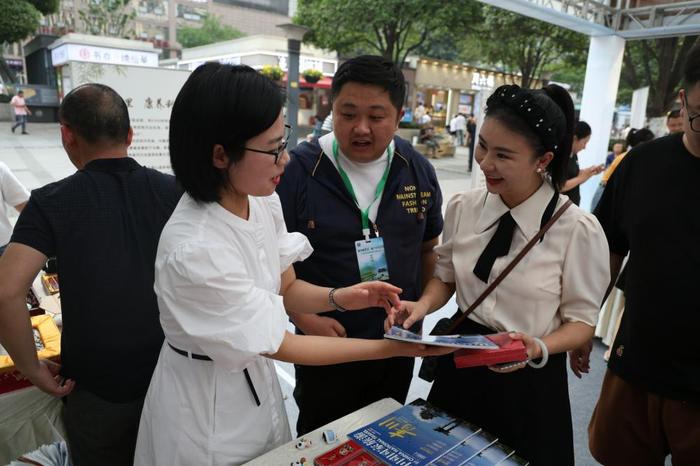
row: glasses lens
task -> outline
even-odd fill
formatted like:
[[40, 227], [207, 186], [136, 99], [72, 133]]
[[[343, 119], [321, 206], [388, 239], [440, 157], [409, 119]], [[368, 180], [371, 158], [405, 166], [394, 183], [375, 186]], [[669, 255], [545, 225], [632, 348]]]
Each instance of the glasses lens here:
[[696, 132], [700, 132], [700, 117], [699, 119], [697, 115], [696, 117], [694, 117], [690, 120], [690, 124], [691, 130]]

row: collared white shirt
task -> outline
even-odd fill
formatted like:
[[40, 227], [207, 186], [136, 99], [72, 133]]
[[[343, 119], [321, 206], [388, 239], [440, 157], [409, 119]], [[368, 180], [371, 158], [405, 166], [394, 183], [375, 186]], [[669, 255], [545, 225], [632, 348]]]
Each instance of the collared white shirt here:
[[[572, 204], [545, 235], [544, 240], [533, 247], [511, 272], [470, 316], [472, 320], [498, 331], [521, 331], [537, 338], [550, 334], [565, 322], [582, 322], [595, 327], [602, 299], [610, 279], [608, 245], [602, 228], [594, 216]], [[490, 194], [483, 188], [454, 195], [447, 206], [442, 244], [435, 249], [439, 257], [434, 275], [444, 282], [456, 284], [456, 299], [460, 309], [465, 311], [488, 286], [474, 275], [473, 269], [480, 255], [495, 232], [500, 217], [509, 210], [498, 195]], [[552, 186], [545, 182], [533, 195], [510, 211], [517, 225], [508, 255], [496, 259], [489, 278], [490, 284], [539, 231], [543, 214], [554, 193]], [[557, 209], [569, 199], [560, 195], [557, 204]]]

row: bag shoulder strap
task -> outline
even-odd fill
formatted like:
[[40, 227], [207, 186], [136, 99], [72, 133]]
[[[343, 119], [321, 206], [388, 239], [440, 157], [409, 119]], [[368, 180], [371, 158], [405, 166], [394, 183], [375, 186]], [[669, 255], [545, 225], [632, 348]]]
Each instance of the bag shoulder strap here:
[[526, 245], [501, 273], [468, 308], [464, 313], [452, 323], [445, 332], [445, 334], [451, 334], [484, 300], [506, 277], [513, 269], [544, 235], [548, 230], [573, 203], [569, 198], [566, 203], [560, 207], [554, 215], [550, 219]]

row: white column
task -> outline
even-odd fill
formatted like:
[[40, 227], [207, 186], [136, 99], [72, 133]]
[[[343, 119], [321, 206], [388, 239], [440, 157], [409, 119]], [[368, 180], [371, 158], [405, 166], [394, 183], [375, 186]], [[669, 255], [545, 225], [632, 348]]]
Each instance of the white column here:
[[[580, 119], [587, 122], [592, 127], [592, 135], [586, 149], [578, 154], [580, 167], [583, 168], [591, 165], [604, 163], [607, 152], [621, 71], [625, 44], [625, 40], [617, 35], [591, 37], [587, 62], [584, 86], [581, 104]], [[580, 186], [581, 198], [581, 208], [590, 209], [591, 199], [599, 183], [600, 175], [591, 179]]]

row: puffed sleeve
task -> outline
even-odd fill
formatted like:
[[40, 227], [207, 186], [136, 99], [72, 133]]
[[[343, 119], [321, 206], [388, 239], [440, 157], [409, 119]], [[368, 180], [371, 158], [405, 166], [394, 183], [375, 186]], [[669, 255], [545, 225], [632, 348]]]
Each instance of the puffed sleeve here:
[[237, 371], [243, 370], [259, 353], [277, 353], [285, 334], [287, 319], [281, 296], [260, 288], [255, 285], [243, 259], [246, 253], [235, 245], [217, 244], [186, 243], [175, 249], [164, 261], [156, 263], [155, 290], [158, 297], [162, 320], [174, 320], [181, 332], [175, 332], [175, 342], [185, 341], [189, 350], [193, 352], [201, 351], [223, 367]]
[[277, 233], [280, 259], [281, 272], [283, 272], [295, 262], [304, 260], [311, 255], [313, 249], [306, 236], [298, 232], [288, 232], [285, 222], [280, 199], [277, 193], [273, 193], [268, 199], [268, 203], [274, 220]]
[[447, 206], [445, 216], [442, 240], [441, 244], [435, 247], [435, 251], [438, 257], [434, 273], [434, 276], [438, 278], [445, 283], [455, 283], [455, 273], [452, 258], [453, 239], [457, 233], [463, 209], [463, 194], [460, 193], [452, 197]]
[[566, 253], [563, 266], [561, 303], [559, 310], [563, 322], [583, 322], [592, 326], [596, 325], [600, 308], [605, 292], [610, 281], [610, 268], [608, 244], [603, 230], [597, 219], [591, 214], [583, 213], [574, 227]]

